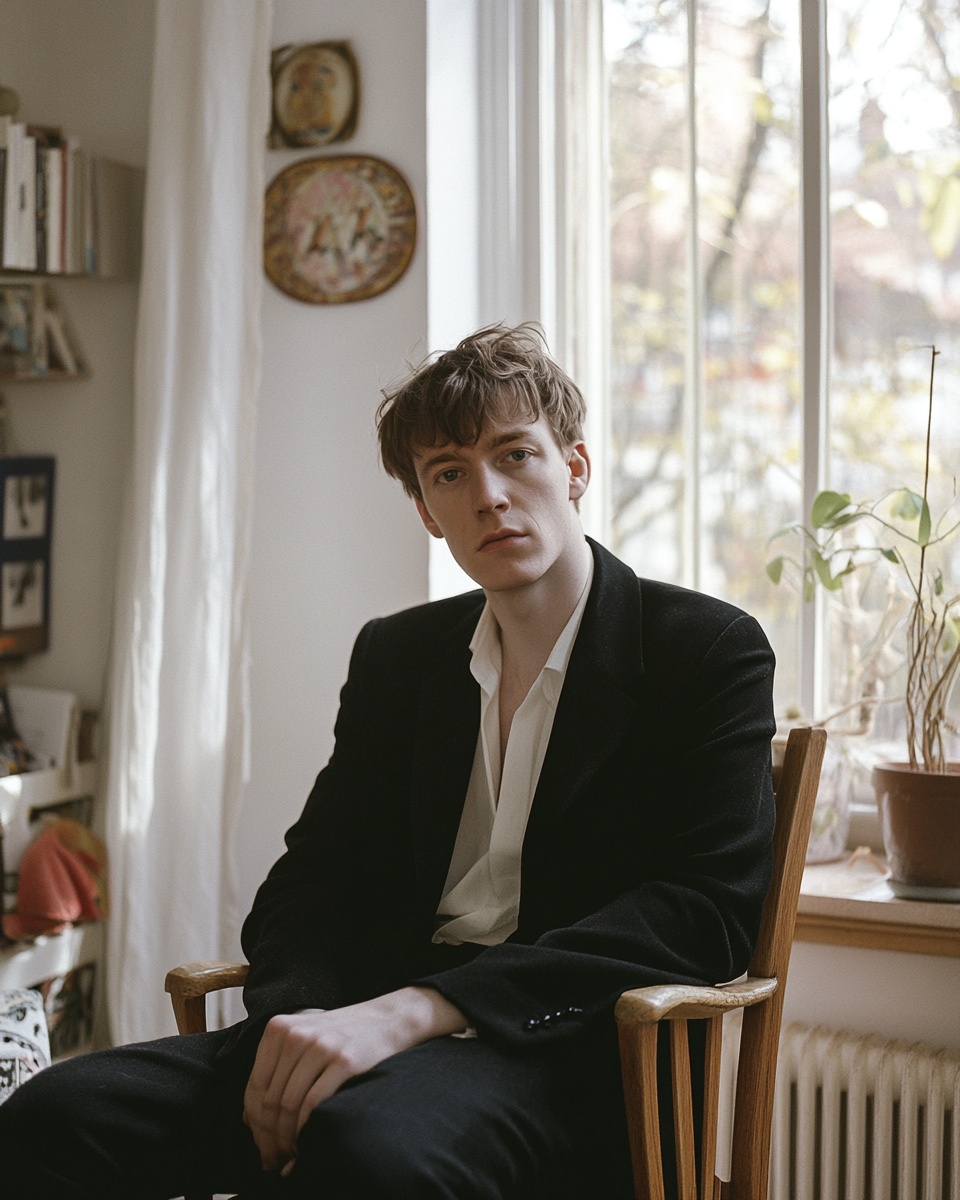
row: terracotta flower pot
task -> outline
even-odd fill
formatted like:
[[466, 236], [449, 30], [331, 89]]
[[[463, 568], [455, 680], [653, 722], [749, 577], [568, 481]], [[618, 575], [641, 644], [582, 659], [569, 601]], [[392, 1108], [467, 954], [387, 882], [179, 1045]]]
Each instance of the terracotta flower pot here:
[[889, 885], [900, 898], [960, 902], [960, 763], [949, 763], [945, 774], [910, 769], [907, 763], [886, 763], [874, 769], [873, 775], [886, 850], [892, 874]]

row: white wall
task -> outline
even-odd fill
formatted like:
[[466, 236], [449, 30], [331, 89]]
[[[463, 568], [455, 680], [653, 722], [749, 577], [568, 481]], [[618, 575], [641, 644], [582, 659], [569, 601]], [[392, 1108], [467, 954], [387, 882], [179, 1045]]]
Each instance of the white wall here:
[[[133, 358], [137, 284], [75, 279], [54, 284], [93, 368], [90, 380], [4, 384], [16, 448], [21, 453], [54, 454], [57, 459], [50, 650], [8, 670], [9, 680], [76, 691], [87, 705], [100, 706], [109, 639], [124, 474], [130, 448]], [[62, 126], [65, 132], [78, 135], [87, 151], [142, 165], [145, 161], [153, 31], [154, 0], [0, 0], [0, 81], [21, 93], [21, 121]]]
[[783, 1013], [784, 1024], [793, 1021], [862, 1033], [875, 1032], [891, 1038], [925, 1041], [934, 1046], [949, 1046], [960, 1050], [960, 959], [925, 955], [797, 942], [793, 946]]
[[[313, 306], [288, 299], [267, 282], [264, 303], [264, 373], [257, 442], [255, 519], [251, 585], [253, 730], [252, 773], [241, 818], [238, 857], [241, 908], [245, 911], [267, 869], [282, 850], [282, 833], [298, 815], [316, 774], [330, 754], [339, 687], [345, 677], [351, 644], [366, 619], [427, 600], [427, 537], [410, 502], [378, 466], [373, 424], [380, 387], [404, 372], [406, 358], [421, 358], [427, 351], [427, 252], [422, 236], [412, 264], [398, 284], [377, 298], [338, 306]], [[362, 73], [362, 104], [356, 137], [317, 153], [371, 153], [382, 157], [404, 172], [418, 201], [422, 235], [426, 181], [426, 0], [276, 0], [273, 44], [345, 38], [352, 41]], [[268, 179], [304, 152], [268, 151]]]

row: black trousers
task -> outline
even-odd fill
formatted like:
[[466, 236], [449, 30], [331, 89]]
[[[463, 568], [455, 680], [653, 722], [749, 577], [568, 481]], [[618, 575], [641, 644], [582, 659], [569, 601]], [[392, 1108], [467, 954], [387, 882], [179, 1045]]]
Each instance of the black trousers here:
[[0, 1178], [4, 1196], [35, 1200], [162, 1200], [195, 1192], [239, 1192], [243, 1198], [354, 1200], [630, 1200], [632, 1189], [617, 1058], [611, 1035], [522, 1054], [497, 1049], [480, 1040], [436, 1039], [392, 1057], [348, 1083], [316, 1109], [298, 1139], [298, 1163], [287, 1180], [263, 1171], [250, 1133], [241, 1121], [242, 1097], [252, 1062], [216, 1057], [227, 1036], [226, 1031], [171, 1038], [107, 1050], [60, 1063], [37, 1075], [0, 1107]]

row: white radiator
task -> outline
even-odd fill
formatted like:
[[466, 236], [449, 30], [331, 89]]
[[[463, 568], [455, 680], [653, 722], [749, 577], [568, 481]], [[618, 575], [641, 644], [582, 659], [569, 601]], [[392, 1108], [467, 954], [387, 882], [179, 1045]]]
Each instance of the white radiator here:
[[770, 1200], [960, 1200], [960, 1053], [924, 1045], [792, 1024], [782, 1032], [777, 1075], [771, 1161]]

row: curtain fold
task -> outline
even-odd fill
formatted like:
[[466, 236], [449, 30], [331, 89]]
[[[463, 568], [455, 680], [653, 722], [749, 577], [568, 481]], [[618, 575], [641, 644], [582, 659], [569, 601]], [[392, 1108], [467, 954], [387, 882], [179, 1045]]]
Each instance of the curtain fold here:
[[231, 954], [237, 937], [232, 841], [245, 770], [248, 710], [246, 680], [246, 587], [249, 558], [255, 420], [261, 357], [260, 308], [264, 144], [269, 118], [269, 54], [272, 0], [158, 0], [152, 89], [143, 257], [136, 346], [133, 458], [125, 511], [110, 676], [107, 820], [113, 903], [108, 939], [107, 989], [112, 1037], [119, 1044], [176, 1032], [162, 979], [177, 963]]

